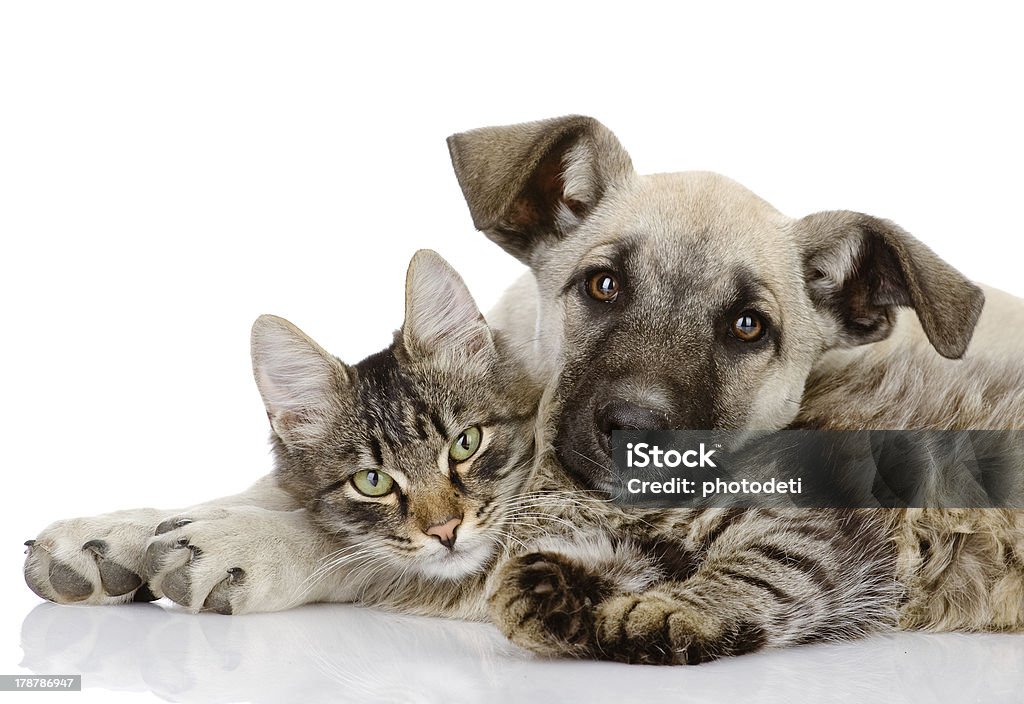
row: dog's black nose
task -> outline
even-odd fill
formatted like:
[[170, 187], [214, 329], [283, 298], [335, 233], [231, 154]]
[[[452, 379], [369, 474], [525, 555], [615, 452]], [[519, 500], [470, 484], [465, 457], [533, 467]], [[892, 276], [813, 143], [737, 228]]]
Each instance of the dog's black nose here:
[[612, 433], [617, 430], [653, 430], [666, 429], [668, 425], [668, 418], [666, 414], [653, 409], [647, 408], [625, 400], [616, 399], [598, 406], [595, 415], [595, 420], [598, 433], [598, 439], [603, 449], [610, 455], [612, 451]]

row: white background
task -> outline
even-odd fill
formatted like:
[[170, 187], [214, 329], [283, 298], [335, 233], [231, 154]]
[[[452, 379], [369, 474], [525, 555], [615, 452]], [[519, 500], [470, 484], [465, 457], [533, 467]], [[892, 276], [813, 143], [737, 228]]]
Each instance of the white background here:
[[[0, 514], [0, 673], [24, 672], [19, 628], [37, 600], [22, 583], [20, 543], [56, 518], [145, 504], [172, 507], [240, 489], [270, 468], [265, 415], [250, 374], [247, 330], [266, 311], [286, 316], [350, 363], [384, 346], [401, 321], [403, 275], [410, 254], [422, 246], [437, 249], [461, 271], [483, 308], [493, 304], [520, 266], [473, 229], [448, 161], [444, 138], [454, 131], [578, 112], [596, 116], [616, 132], [641, 173], [705, 168], [730, 175], [791, 215], [844, 207], [894, 219], [973, 278], [1022, 296], [1021, 165], [1024, 161], [1021, 21], [1010, 4], [858, 3], [844, 10], [825, 3], [631, 3], [603, 11], [595, 3], [411, 4], [149, 2], [7, 3], [0, 7], [0, 420], [4, 506]], [[976, 650], [984, 680], [986, 664], [1022, 683], [1023, 638], [998, 639], [995, 656]], [[918, 664], [939, 679], [954, 672], [922, 656]], [[109, 701], [112, 694], [94, 690], [65, 699]], [[815, 650], [775, 656], [799, 667]], [[959, 649], [991, 640], [940, 640]], [[895, 640], [879, 652], [916, 652]], [[835, 674], [838, 693], [857, 675]], [[603, 681], [587, 673], [571, 686]]]

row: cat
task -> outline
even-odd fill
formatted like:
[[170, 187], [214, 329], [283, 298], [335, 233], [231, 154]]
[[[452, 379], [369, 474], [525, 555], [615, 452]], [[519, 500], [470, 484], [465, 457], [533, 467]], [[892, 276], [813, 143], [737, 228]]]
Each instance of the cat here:
[[407, 611], [481, 617], [481, 610], [461, 605], [460, 591], [471, 589], [496, 562], [512, 521], [511, 509], [529, 474], [534, 454], [534, 428], [540, 387], [525, 374], [500, 333], [490, 331], [457, 273], [436, 253], [421, 250], [412, 260], [407, 276], [406, 321], [389, 347], [352, 366], [341, 363], [289, 322], [273, 316], [261, 316], [252, 327], [253, 372], [269, 417], [276, 473], [243, 494], [180, 511], [141, 510], [56, 522], [29, 543], [24, 575], [30, 587], [42, 597], [63, 603], [112, 603], [165, 596], [190, 608], [228, 613], [277, 610], [309, 601], [357, 601], [386, 604]]

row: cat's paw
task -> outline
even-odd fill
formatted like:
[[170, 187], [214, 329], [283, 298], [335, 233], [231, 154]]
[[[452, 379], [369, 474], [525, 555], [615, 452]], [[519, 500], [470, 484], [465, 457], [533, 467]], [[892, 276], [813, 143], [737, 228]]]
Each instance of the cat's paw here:
[[147, 543], [162, 513], [151, 509], [138, 509], [85, 518], [77, 518], [58, 521], [47, 527], [34, 539], [26, 541], [25, 580], [31, 590], [41, 597], [60, 604], [116, 604], [134, 600], [147, 601], [155, 598], [145, 584], [144, 557]]
[[299, 511], [273, 511], [252, 507], [232, 507], [204, 516], [185, 514], [167, 519], [149, 542], [145, 555], [146, 570], [153, 591], [192, 611], [209, 611], [224, 614], [276, 611], [314, 600], [302, 587], [317, 565], [314, 555], [322, 539]]
[[621, 662], [652, 664], [672, 664], [688, 662], [687, 652], [694, 640], [693, 633], [692, 615], [675, 600], [650, 593], [619, 595], [602, 604], [597, 621], [597, 638], [604, 657]]
[[605, 581], [562, 555], [548, 552], [526, 554], [509, 562], [502, 569], [498, 586], [490, 600], [491, 617], [510, 640], [536, 653], [552, 656], [591, 657], [595, 639], [595, 622], [596, 608], [606, 589]]
[[697, 664], [730, 655], [737, 655], [757, 650], [765, 645], [765, 633], [758, 625], [741, 619], [716, 619], [709, 609], [700, 609], [691, 602], [668, 593], [651, 590], [646, 592], [617, 595], [599, 605], [595, 629], [600, 658], [623, 662], [664, 665], [673, 664]]

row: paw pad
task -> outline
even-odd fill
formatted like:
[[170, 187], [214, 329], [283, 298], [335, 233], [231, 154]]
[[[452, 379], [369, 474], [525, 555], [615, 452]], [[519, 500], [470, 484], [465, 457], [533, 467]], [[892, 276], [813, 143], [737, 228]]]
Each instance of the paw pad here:
[[52, 560], [48, 572], [50, 586], [62, 597], [70, 601], [80, 601], [91, 595], [93, 591], [93, 584], [68, 565], [57, 560]]
[[90, 540], [83, 545], [83, 550], [92, 551], [96, 560], [104, 593], [110, 596], [122, 596], [142, 586], [142, 579], [138, 574], [111, 560], [106, 558], [109, 551], [109, 544], [102, 540]]

